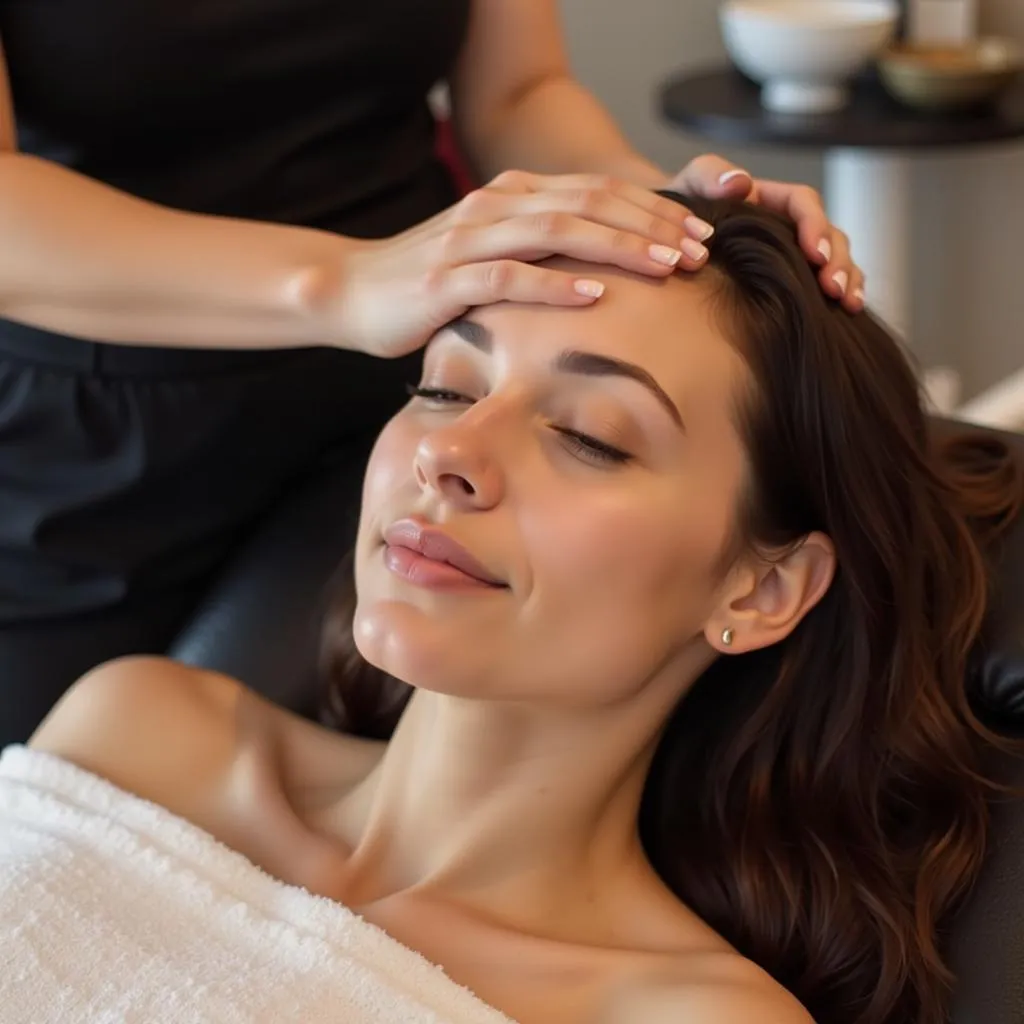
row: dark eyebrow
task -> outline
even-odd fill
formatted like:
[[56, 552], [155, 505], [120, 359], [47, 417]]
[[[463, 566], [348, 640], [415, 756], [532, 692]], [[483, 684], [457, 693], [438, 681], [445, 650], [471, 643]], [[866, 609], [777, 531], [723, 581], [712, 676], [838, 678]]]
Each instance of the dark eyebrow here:
[[683, 419], [676, 405], [648, 371], [632, 363], [614, 358], [586, 351], [571, 350], [560, 353], [555, 366], [560, 372], [594, 376], [618, 376], [634, 380], [648, 390], [666, 410], [679, 428], [685, 433], [686, 429]]
[[[594, 377], [609, 376], [624, 377], [635, 381], [647, 389], [659, 402], [682, 431], [686, 432], [685, 424], [677, 406], [649, 372], [633, 363], [600, 354], [577, 350], [561, 352], [554, 366], [560, 372]], [[447, 323], [443, 329], [451, 331], [463, 340], [482, 352], [489, 353], [493, 345], [493, 333], [482, 324], [463, 316]]]
[[483, 352], [488, 353], [492, 350], [493, 338], [492, 332], [482, 324], [464, 317], [458, 317], [445, 325], [442, 329], [451, 331], [469, 344]]

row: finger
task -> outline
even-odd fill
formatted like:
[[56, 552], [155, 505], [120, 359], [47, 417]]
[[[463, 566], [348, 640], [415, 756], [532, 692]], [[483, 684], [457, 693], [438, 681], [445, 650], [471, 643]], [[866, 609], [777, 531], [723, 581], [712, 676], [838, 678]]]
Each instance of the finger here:
[[673, 184], [679, 190], [709, 198], [721, 198], [725, 197], [739, 199], [749, 198], [754, 185], [753, 177], [745, 170], [719, 156], [712, 154], [705, 154], [690, 161], [676, 177]]
[[837, 229], [831, 228], [824, 243], [820, 248], [827, 253], [827, 260], [818, 271], [819, 282], [828, 295], [835, 299], [844, 299], [850, 292], [850, 273], [849, 250], [845, 235]]
[[760, 203], [766, 208], [788, 217], [796, 225], [800, 246], [809, 259], [820, 265], [828, 264], [832, 258], [832, 229], [827, 216], [822, 198], [816, 190], [808, 186], [759, 179], [757, 183]]
[[[658, 203], [641, 206], [613, 192], [583, 188], [549, 190], [515, 198], [514, 205], [518, 215], [526, 215], [561, 211], [607, 227], [641, 236], [652, 242], [679, 249], [687, 236], [703, 243], [712, 236], [713, 228], [674, 201], [663, 197], [656, 197]], [[683, 214], [683, 228], [679, 228], [679, 211]]]
[[643, 187], [605, 175], [572, 174], [568, 175], [532, 175], [530, 192], [537, 196], [546, 193], [601, 194], [612, 196], [635, 207], [649, 217], [664, 221], [682, 234], [705, 242], [714, 231], [711, 225], [695, 216], [683, 205]]
[[510, 169], [502, 172], [486, 184], [483, 188], [513, 193], [522, 193], [536, 190], [538, 182], [542, 176], [530, 172], [514, 169]]
[[470, 308], [502, 301], [576, 307], [591, 305], [604, 293], [605, 285], [598, 280], [512, 260], [497, 260], [459, 266], [449, 269], [434, 282], [435, 296], [449, 319]]
[[844, 306], [851, 312], [862, 312], [866, 309], [865, 277], [861, 270], [855, 265], [852, 270], [848, 295], [844, 301]]
[[838, 275], [843, 306], [851, 312], [859, 312], [864, 307], [864, 275], [853, 261], [848, 236], [843, 232], [833, 227], [831, 233], [832, 257], [825, 269], [826, 273], [830, 273], [834, 281]]
[[819, 270], [819, 280], [824, 290], [832, 297], [841, 301], [845, 308], [851, 312], [859, 312], [864, 306], [863, 286], [864, 280], [863, 275], [853, 262], [850, 254], [849, 239], [842, 231], [832, 227], [829, 241], [831, 254], [828, 263]]
[[612, 228], [563, 212], [545, 212], [511, 218], [494, 224], [454, 229], [440, 240], [439, 262], [449, 265], [507, 259], [535, 262], [555, 255], [561, 255], [587, 262], [613, 265], [629, 271], [655, 276], [666, 276], [676, 269], [694, 270], [704, 265], [708, 257], [707, 247], [691, 238], [684, 238], [677, 248], [650, 242], [646, 237], [627, 231]]

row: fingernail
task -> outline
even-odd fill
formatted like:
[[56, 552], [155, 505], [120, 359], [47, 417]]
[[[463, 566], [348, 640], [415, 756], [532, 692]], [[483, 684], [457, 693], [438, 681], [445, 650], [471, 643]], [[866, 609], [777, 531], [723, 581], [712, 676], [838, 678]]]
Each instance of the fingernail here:
[[839, 288], [841, 293], [845, 295], [848, 283], [848, 272], [840, 270], [833, 277], [833, 281]]
[[733, 169], [723, 173], [718, 179], [720, 185], [725, 185], [737, 177], [751, 178], [751, 175], [747, 172], [741, 169]]
[[605, 288], [604, 284], [598, 281], [591, 279], [579, 279], [574, 282], [574, 289], [579, 294], [591, 298], [600, 298], [604, 292]]
[[862, 304], [866, 303], [866, 298], [864, 288], [859, 287], [854, 290], [853, 295], [856, 301]]
[[832, 247], [830, 242], [827, 238], [824, 238], [818, 243], [817, 250], [821, 255], [827, 264], [830, 261], [832, 256]]
[[694, 239], [686, 238], [681, 245], [683, 251], [691, 260], [700, 261], [706, 259], [709, 254], [708, 249], [702, 244]]
[[[681, 258], [682, 254], [679, 250], [663, 245], [658, 244], [650, 245], [649, 252], [651, 259], [659, 263], [669, 266], [676, 266]], [[682, 245], [685, 249], [686, 242], [685, 240]]]
[[691, 236], [702, 242], [708, 240], [714, 233], [714, 229], [712, 225], [700, 218], [692, 215], [686, 217], [684, 224]]

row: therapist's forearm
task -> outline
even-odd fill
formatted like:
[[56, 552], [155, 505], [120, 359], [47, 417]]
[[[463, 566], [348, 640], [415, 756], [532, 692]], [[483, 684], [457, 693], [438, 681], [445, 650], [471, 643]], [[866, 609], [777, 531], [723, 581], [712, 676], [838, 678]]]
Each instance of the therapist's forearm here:
[[0, 317], [95, 341], [177, 347], [280, 348], [345, 342], [326, 332], [320, 318], [325, 285], [361, 243], [309, 229], [190, 214], [146, 202], [57, 165], [20, 153], [0, 152]]
[[571, 77], [559, 75], [543, 79], [499, 111], [492, 111], [480, 127], [458, 125], [468, 157], [482, 180], [487, 180], [503, 170], [512, 168], [550, 174], [585, 172], [608, 174], [650, 188], [666, 187], [671, 179], [665, 172], [635, 151], [618, 128], [610, 115], [595, 97]]

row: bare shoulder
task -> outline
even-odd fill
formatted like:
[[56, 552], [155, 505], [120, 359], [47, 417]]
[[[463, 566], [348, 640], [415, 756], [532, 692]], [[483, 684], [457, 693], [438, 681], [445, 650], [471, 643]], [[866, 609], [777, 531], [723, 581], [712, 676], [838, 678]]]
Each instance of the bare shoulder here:
[[116, 785], [202, 825], [222, 815], [226, 789], [243, 776], [249, 782], [306, 800], [308, 794], [353, 784], [370, 770], [382, 754], [382, 745], [342, 736], [277, 707], [228, 676], [187, 666], [165, 658], [132, 656], [109, 662], [84, 675], [61, 699], [28, 742], [31, 748], [50, 752], [111, 781]]
[[138, 795], [176, 810], [182, 794], [203, 789], [226, 768], [234, 756], [244, 715], [245, 691], [240, 683], [220, 674], [199, 670], [164, 658], [132, 656], [105, 663], [85, 675], [69, 689], [28, 741], [31, 748], [55, 754]]
[[815, 1024], [811, 1016], [798, 1000], [755, 964], [735, 953], [715, 953], [694, 958], [680, 972], [639, 981], [617, 992], [596, 1024], [634, 1024], [637, 1020], [649, 1024], [676, 1024], [683, 1019], [689, 1024], [749, 1024], [752, 1020], [762, 1024]]

